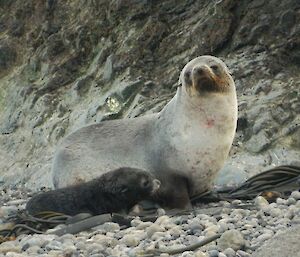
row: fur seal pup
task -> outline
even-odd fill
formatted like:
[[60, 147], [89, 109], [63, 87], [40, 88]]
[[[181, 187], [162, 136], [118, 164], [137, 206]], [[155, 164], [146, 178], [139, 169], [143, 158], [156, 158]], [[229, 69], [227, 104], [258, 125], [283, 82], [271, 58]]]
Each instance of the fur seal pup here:
[[41, 193], [34, 196], [29, 200], [26, 206], [28, 213], [33, 215], [45, 211], [53, 211], [63, 213], [69, 215], [75, 215], [82, 212], [89, 213], [96, 215], [107, 213], [128, 211], [141, 200], [149, 199], [151, 195], [157, 191], [161, 183], [149, 173], [142, 170], [130, 168], [121, 168], [105, 174], [88, 182], [63, 188]]
[[211, 56], [200, 56], [187, 63], [180, 74], [179, 85], [176, 94], [164, 108], [158, 113], [135, 118], [106, 121], [84, 127], [67, 136], [58, 148], [55, 155], [52, 169], [54, 186], [57, 188], [78, 183], [78, 181], [85, 181], [120, 167], [134, 167], [148, 171], [161, 181], [161, 186], [156, 196], [156, 200], [163, 203], [162, 207], [177, 208], [185, 208], [190, 205], [189, 197], [199, 194], [211, 188], [214, 178], [223, 165], [228, 155], [235, 133], [237, 121], [237, 102], [235, 84], [226, 65], [218, 58]]

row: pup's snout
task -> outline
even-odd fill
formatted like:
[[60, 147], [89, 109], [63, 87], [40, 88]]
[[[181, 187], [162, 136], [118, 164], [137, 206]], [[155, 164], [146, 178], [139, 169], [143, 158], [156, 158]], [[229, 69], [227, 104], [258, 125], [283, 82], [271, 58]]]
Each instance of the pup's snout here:
[[160, 180], [156, 179], [154, 179], [153, 182], [153, 188], [152, 192], [155, 192], [160, 188], [161, 184]]

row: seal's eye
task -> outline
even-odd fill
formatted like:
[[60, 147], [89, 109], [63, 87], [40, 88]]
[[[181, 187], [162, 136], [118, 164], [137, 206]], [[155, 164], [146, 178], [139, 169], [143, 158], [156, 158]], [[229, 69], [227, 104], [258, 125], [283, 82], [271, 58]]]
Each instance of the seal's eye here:
[[192, 83], [191, 78], [191, 72], [192, 71], [188, 70], [184, 73], [184, 80], [187, 85], [190, 85]]
[[219, 69], [220, 68], [216, 65], [213, 65], [209, 67], [214, 71], [218, 71]]
[[145, 179], [147, 180], [142, 181], [142, 184], [141, 184], [143, 188], [145, 188], [149, 187], [150, 183], [149, 180]]
[[128, 191], [128, 187], [123, 185], [124, 186], [122, 186], [120, 191], [122, 192], [120, 193], [126, 193]]
[[191, 74], [191, 71], [189, 70], [187, 71], [186, 71], [184, 75], [185, 79], [189, 79]]

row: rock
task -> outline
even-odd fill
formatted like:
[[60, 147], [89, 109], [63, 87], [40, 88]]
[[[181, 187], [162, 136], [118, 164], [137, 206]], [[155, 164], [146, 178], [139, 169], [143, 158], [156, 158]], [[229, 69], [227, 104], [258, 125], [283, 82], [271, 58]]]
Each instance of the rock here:
[[9, 46], [9, 45], [0, 41], [0, 71], [6, 69], [7, 69], [16, 61], [17, 55], [14, 48], [12, 46], [14, 45]]
[[89, 256], [91, 257], [105, 257], [105, 255], [104, 254], [96, 253], [98, 254], [93, 254]]
[[204, 230], [205, 235], [208, 237], [212, 236], [216, 234], [217, 234], [220, 229], [221, 228], [217, 225], [212, 225], [208, 227]]
[[105, 233], [111, 232], [115, 232], [120, 231], [120, 227], [118, 223], [108, 222], [107, 222], [103, 224], [92, 229], [95, 230], [101, 230]]
[[198, 231], [203, 231], [204, 228], [202, 224], [200, 224], [198, 219], [193, 219], [188, 225], [188, 226], [192, 233], [194, 233]]
[[218, 257], [219, 253], [219, 251], [217, 250], [212, 250], [207, 253], [209, 253], [209, 257]]
[[2, 217], [7, 218], [11, 215], [15, 214], [18, 210], [19, 209], [15, 206], [4, 206], [0, 207], [0, 218]]
[[30, 255], [35, 255], [39, 254], [43, 251], [40, 246], [34, 245], [36, 246], [32, 246], [27, 249], [26, 248], [26, 253], [28, 253]]
[[[132, 227], [136, 227], [141, 224], [144, 223], [144, 222], [140, 220], [140, 217], [136, 217], [130, 222], [132, 223], [130, 223]], [[152, 222], [151, 223], [152, 225]]]
[[282, 125], [286, 122], [291, 118], [291, 113], [289, 111], [285, 110], [281, 107], [277, 107], [276, 109], [272, 109], [272, 115], [275, 120], [280, 124]]
[[236, 253], [237, 257], [249, 257], [252, 256], [248, 253], [241, 250], [238, 250]]
[[265, 149], [269, 146], [271, 142], [269, 137], [266, 133], [265, 131], [261, 131], [256, 135], [252, 136], [250, 140], [248, 141], [246, 145], [246, 149], [252, 153], [258, 153]]
[[12, 200], [7, 202], [6, 205], [7, 205], [14, 206], [12, 205], [16, 206], [21, 205], [27, 202], [27, 200], [25, 199], [19, 199], [15, 200]]
[[235, 257], [236, 253], [235, 252], [232, 248], [227, 248], [222, 252], [228, 257]]
[[290, 194], [292, 195], [290, 196], [296, 200], [300, 200], [300, 192], [298, 191], [294, 191]]
[[264, 197], [260, 196], [259, 196], [255, 198], [255, 205], [256, 205], [258, 209], [263, 210], [269, 207], [269, 203]]
[[155, 241], [158, 240], [159, 240], [165, 237], [166, 236], [166, 232], [156, 232], [151, 236], [151, 240]]
[[180, 237], [181, 234], [182, 236], [183, 232], [183, 231], [181, 227], [179, 226], [175, 226], [177, 227], [174, 227], [169, 230], [169, 234], [174, 238], [176, 238]]
[[298, 256], [299, 254], [299, 248], [298, 243], [300, 239], [300, 226], [296, 224], [296, 226], [289, 228], [286, 230], [276, 235], [271, 239], [265, 242], [265, 244], [255, 251], [251, 256], [254, 257], [271, 257], [294, 256]]
[[164, 228], [157, 224], [154, 224], [150, 225], [150, 226], [146, 228], [146, 232], [148, 237], [151, 238], [154, 233], [159, 232], [164, 232], [165, 230]]
[[112, 78], [113, 72], [113, 66], [114, 56], [112, 53], [109, 57], [108, 55], [104, 68], [103, 77], [103, 79], [106, 81], [110, 80]]
[[169, 257], [170, 255], [166, 253], [163, 253], [158, 256], [160, 257]]
[[242, 183], [243, 182], [247, 179], [249, 175], [242, 169], [233, 164], [226, 163], [224, 167], [220, 170], [214, 183], [215, 183], [215, 185], [220, 187], [227, 186], [235, 186]]
[[62, 250], [63, 248], [63, 246], [61, 242], [57, 241], [52, 241], [48, 243], [45, 247], [46, 249], [50, 251], [51, 250]]
[[181, 256], [184, 257], [194, 257], [195, 256], [193, 251], [186, 251], [182, 253]]
[[51, 241], [50, 240], [46, 240], [42, 237], [37, 236], [33, 235], [35, 236], [25, 238], [20, 241], [20, 245], [22, 248], [22, 249], [26, 248], [25, 250], [33, 246], [37, 246], [40, 247], [47, 244], [47, 243]]
[[144, 239], [146, 237], [146, 233], [143, 231], [135, 231], [135, 233], [129, 234], [124, 236], [120, 241], [120, 242], [125, 244], [126, 246], [130, 247], [134, 247], [139, 245], [140, 241]]
[[207, 257], [209, 256], [205, 253], [201, 251], [195, 251], [195, 257]]
[[2, 223], [0, 218], [0, 231], [3, 230], [12, 229], [15, 224], [11, 222], [8, 222]]
[[99, 234], [96, 235], [91, 238], [93, 241], [98, 243], [99, 244], [103, 245], [107, 247], [113, 247], [118, 244], [118, 241], [115, 239], [108, 236], [103, 235]]
[[259, 236], [258, 236], [256, 240], [257, 240], [263, 243], [264, 242], [269, 239], [272, 238], [273, 234], [274, 233], [265, 233], [263, 234]]
[[235, 230], [231, 230], [224, 232], [220, 238], [217, 242], [218, 247], [222, 250], [224, 250], [228, 248], [231, 248], [236, 251], [240, 249], [245, 245], [245, 241], [242, 235], [239, 231]]
[[287, 200], [287, 204], [289, 205], [293, 205], [297, 203], [295, 202], [297, 202], [295, 198], [289, 197]]
[[18, 245], [16, 241], [7, 241], [0, 244], [0, 252], [1, 254], [5, 254], [9, 252], [20, 253], [21, 251], [21, 247], [22, 246]]
[[151, 222], [141, 222], [135, 227], [139, 230], [144, 230], [154, 224]]
[[4, 256], [11, 257], [24, 257], [24, 254], [23, 253], [19, 254], [21, 253], [9, 252]]
[[74, 256], [77, 251], [76, 245], [75, 247], [74, 244], [70, 243], [66, 243], [68, 244], [63, 244], [63, 251], [64, 255], [71, 255], [73, 254]]

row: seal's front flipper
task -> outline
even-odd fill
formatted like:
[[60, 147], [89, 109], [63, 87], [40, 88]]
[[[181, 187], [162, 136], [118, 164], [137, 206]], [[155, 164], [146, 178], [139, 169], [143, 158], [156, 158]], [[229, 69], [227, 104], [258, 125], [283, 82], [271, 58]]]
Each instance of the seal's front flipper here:
[[192, 206], [190, 201], [189, 192], [188, 188], [189, 188], [187, 179], [183, 176], [176, 174], [169, 174], [169, 177], [165, 178], [160, 178], [161, 183], [162, 183], [161, 187], [158, 191], [154, 196], [152, 200], [158, 204], [163, 208], [168, 210], [169, 209], [191, 210]]

